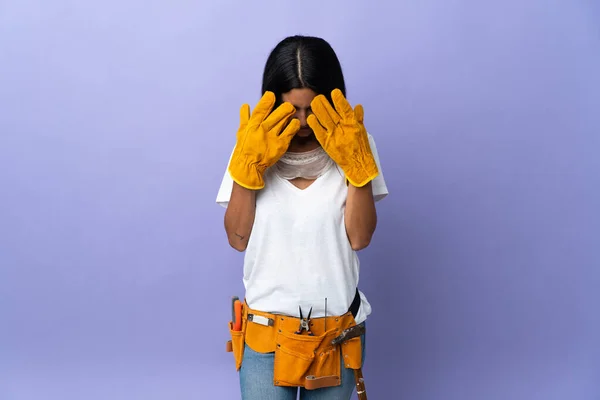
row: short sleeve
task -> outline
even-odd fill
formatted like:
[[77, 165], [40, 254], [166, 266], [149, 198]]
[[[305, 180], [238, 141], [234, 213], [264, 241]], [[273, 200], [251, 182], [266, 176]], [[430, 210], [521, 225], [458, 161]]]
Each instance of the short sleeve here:
[[[233, 186], [233, 180], [229, 173], [228, 168], [226, 168], [217, 194], [216, 201], [217, 204], [225, 208], [227, 208], [230, 199]], [[227, 166], [229, 163], [233, 154], [232, 150]]]
[[375, 201], [377, 202], [383, 199], [389, 194], [386, 182], [384, 176], [376, 145], [374, 138], [368, 133], [369, 144], [375, 160], [379, 171], [379, 175], [372, 181], [372, 188]]

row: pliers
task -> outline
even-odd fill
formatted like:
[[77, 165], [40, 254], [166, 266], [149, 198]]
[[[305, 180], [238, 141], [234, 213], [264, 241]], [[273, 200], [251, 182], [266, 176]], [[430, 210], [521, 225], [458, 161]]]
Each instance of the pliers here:
[[310, 327], [310, 318], [312, 311], [312, 306], [310, 309], [307, 318], [303, 318], [303, 315], [301, 307], [299, 305], [300, 323], [298, 330], [294, 333], [298, 334], [302, 334], [303, 330], [306, 330], [309, 336], [313, 336], [313, 334]]

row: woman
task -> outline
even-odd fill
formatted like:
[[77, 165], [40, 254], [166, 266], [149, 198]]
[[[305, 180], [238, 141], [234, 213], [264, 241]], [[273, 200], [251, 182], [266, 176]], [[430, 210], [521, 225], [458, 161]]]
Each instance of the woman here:
[[225, 207], [225, 228], [230, 245], [236, 250], [245, 252], [243, 281], [246, 289], [243, 324], [240, 331], [231, 330], [233, 350], [239, 374], [243, 399], [280, 400], [295, 399], [299, 390], [301, 399], [350, 399], [355, 386], [354, 372], [364, 363], [364, 331], [358, 336], [334, 347], [331, 343], [344, 329], [363, 325], [372, 308], [363, 293], [358, 291], [359, 261], [356, 252], [368, 246], [377, 225], [375, 202], [388, 195], [374, 141], [364, 128], [362, 106], [351, 107], [345, 99], [345, 84], [340, 63], [333, 49], [324, 39], [314, 37], [294, 36], [285, 39], [274, 48], [267, 60], [263, 76], [262, 97], [252, 113], [248, 105], [242, 105], [237, 140], [217, 196], [217, 203]]

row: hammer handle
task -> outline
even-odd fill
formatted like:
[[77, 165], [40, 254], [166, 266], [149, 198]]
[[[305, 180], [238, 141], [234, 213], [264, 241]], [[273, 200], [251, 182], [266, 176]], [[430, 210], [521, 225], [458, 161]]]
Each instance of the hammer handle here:
[[367, 400], [366, 387], [365, 389], [364, 379], [362, 373], [362, 369], [359, 368], [354, 370], [354, 374], [355, 378], [357, 394], [359, 400]]

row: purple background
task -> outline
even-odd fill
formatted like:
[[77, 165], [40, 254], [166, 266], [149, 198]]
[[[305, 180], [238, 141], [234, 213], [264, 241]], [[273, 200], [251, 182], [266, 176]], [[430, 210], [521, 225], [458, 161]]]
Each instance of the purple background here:
[[223, 228], [223, 210], [213, 202], [234, 141], [239, 105], [258, 101], [262, 69], [269, 51], [284, 36], [297, 33], [322, 35], [334, 46], [344, 66], [350, 101], [365, 105], [367, 127], [376, 139], [391, 194], [379, 207], [379, 227], [371, 247], [362, 252], [361, 286], [372, 303], [365, 374], [371, 399], [599, 400], [600, 396], [600, 115], [600, 3], [593, 1], [510, 0], [506, 1], [428, 0], [397, 2], [338, 1], [254, 2], [108, 0], [100, 2], [0, 0], [0, 396], [1, 400], [239, 399], [232, 355], [225, 352], [230, 295], [242, 295], [242, 255], [229, 248]]

